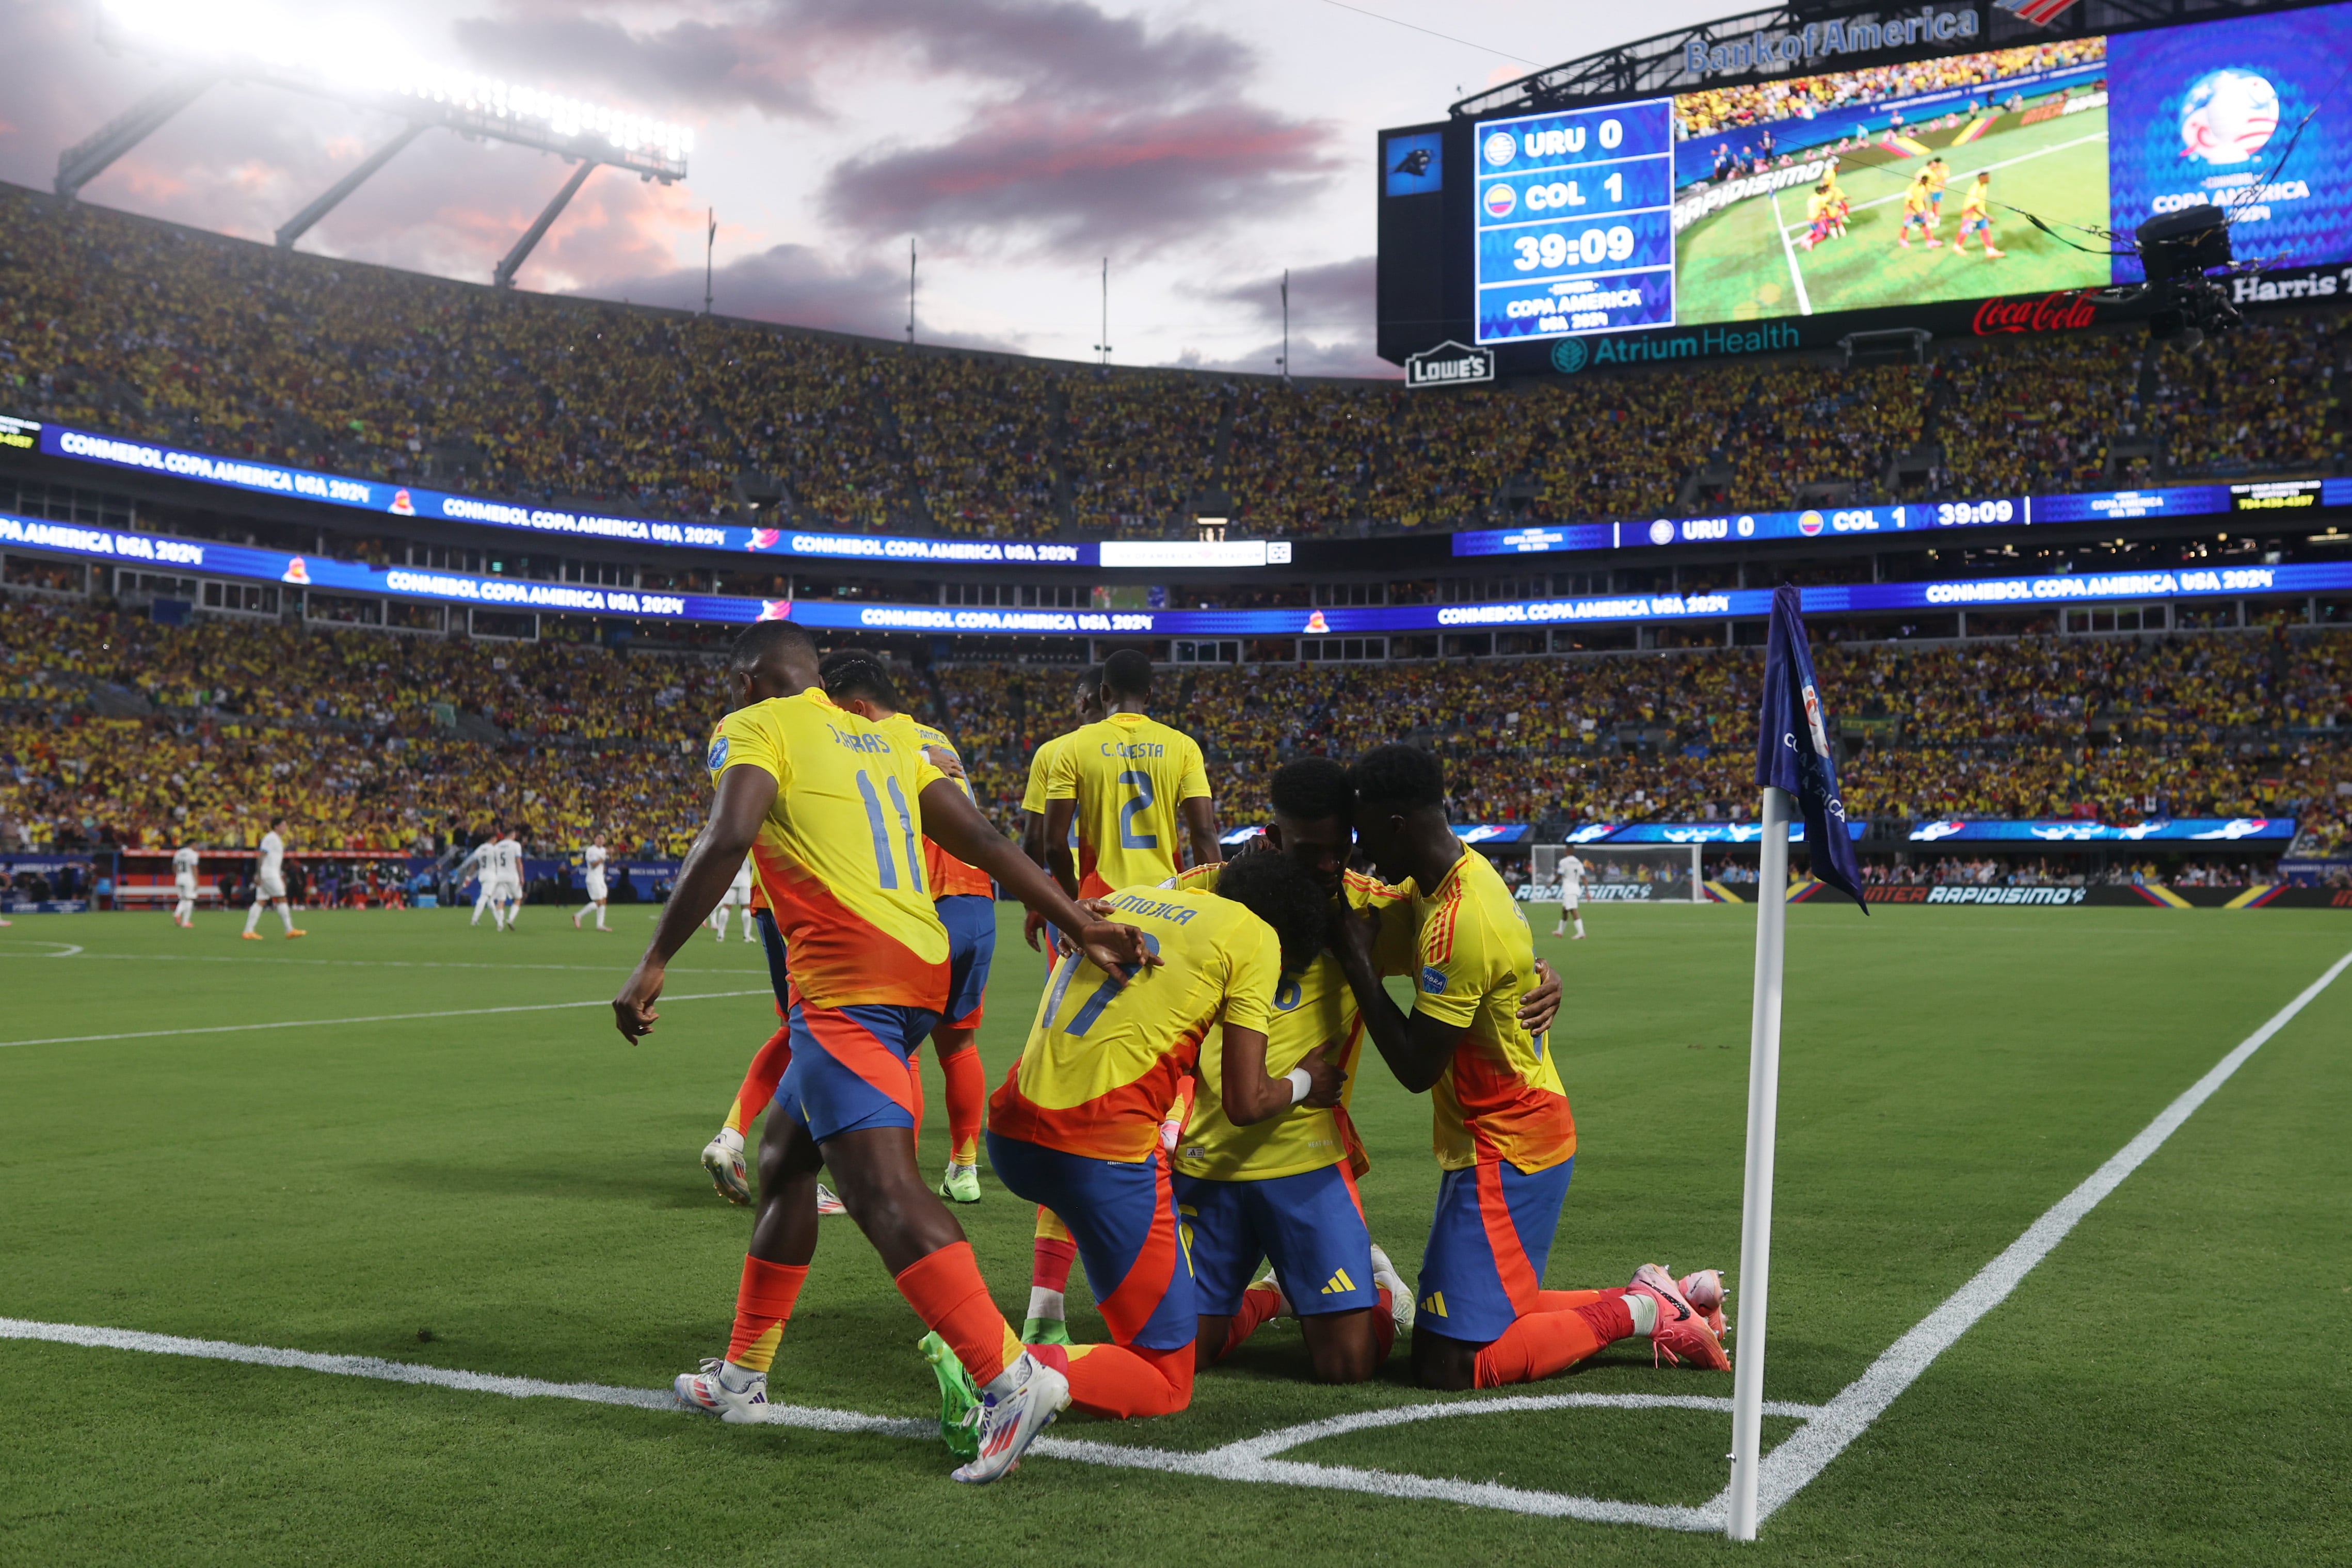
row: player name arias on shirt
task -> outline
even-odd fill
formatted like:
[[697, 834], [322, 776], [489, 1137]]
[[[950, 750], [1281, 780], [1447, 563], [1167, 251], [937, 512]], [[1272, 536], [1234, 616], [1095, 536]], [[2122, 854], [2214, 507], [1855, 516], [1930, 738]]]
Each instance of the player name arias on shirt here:
[[864, 753], [890, 753], [893, 749], [885, 738], [877, 733], [846, 733], [828, 723], [827, 729], [835, 743], [854, 752]]

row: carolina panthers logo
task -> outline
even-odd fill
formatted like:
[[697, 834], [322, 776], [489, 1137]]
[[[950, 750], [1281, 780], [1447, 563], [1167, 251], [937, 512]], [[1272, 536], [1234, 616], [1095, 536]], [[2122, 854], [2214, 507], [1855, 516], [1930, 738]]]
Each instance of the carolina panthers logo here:
[[1551, 350], [1550, 360], [1555, 370], [1564, 374], [1572, 374], [1581, 370], [1587, 363], [1588, 351], [1584, 342], [1579, 338], [1568, 338], [1557, 342]]
[[729, 754], [729, 741], [723, 734], [713, 737], [708, 752], [706, 765], [708, 771], [715, 773], [723, 768]]

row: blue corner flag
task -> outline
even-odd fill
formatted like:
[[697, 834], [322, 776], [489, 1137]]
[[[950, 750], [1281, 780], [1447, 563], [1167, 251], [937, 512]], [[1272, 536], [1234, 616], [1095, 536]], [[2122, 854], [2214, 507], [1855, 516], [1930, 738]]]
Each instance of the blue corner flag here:
[[1788, 792], [1805, 825], [1805, 841], [1813, 877], [1853, 898], [1868, 913], [1860, 888], [1860, 873], [1832, 757], [1825, 712], [1819, 695], [1800, 608], [1800, 589], [1785, 584], [1775, 591], [1768, 637], [1758, 744], [1757, 784]]

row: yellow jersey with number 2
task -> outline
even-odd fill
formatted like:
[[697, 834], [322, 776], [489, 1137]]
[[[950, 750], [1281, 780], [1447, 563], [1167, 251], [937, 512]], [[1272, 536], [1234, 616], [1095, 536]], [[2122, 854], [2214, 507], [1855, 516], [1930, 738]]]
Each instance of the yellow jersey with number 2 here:
[[1092, 851], [1092, 868], [1081, 879], [1080, 896], [1096, 897], [1112, 889], [1164, 881], [1178, 871], [1179, 805], [1211, 795], [1201, 749], [1189, 735], [1139, 714], [1118, 713], [1064, 736], [1051, 763], [1045, 790], [1048, 800], [1073, 799], [1076, 804], [1074, 819], [1083, 850]]
[[919, 799], [923, 788], [944, 777], [917, 744], [835, 704], [813, 687], [796, 696], [769, 700], [725, 715], [713, 731], [706, 763], [715, 787], [728, 768], [751, 764], [777, 779], [777, 797], [761, 828], [751, 857], [758, 881], [790, 951], [793, 984], [805, 1001], [824, 1008], [885, 1003], [935, 1009], [947, 1004], [950, 946], [927, 885]]

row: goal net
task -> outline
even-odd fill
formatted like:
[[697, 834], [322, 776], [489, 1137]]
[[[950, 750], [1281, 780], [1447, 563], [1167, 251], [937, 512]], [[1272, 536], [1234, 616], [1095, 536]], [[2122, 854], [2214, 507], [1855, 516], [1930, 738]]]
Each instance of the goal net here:
[[1610, 847], [1604, 846], [1538, 845], [1533, 847], [1528, 900], [1537, 902], [1557, 902], [1561, 898], [1562, 865], [1571, 855], [1581, 864], [1580, 903], [1696, 903], [1708, 901], [1702, 881], [1701, 846], [1695, 844]]

